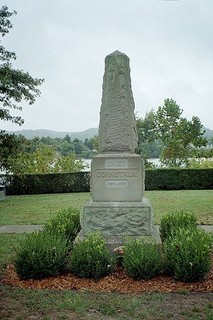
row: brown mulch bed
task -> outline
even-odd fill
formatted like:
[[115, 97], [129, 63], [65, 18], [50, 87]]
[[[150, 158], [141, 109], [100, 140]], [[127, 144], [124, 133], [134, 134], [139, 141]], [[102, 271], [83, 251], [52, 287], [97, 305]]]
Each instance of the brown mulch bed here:
[[213, 254], [212, 257], [212, 267], [210, 272], [203, 281], [191, 283], [186, 283], [176, 280], [171, 277], [164, 275], [152, 278], [152, 279], [136, 281], [129, 277], [127, 275], [120, 267], [112, 274], [98, 280], [90, 279], [81, 279], [69, 273], [39, 280], [20, 280], [16, 273], [14, 265], [8, 265], [5, 271], [5, 275], [2, 281], [5, 284], [21, 288], [44, 289], [49, 289], [64, 290], [66, 289], [84, 291], [91, 291], [95, 292], [99, 291], [106, 292], [113, 292], [137, 294], [144, 292], [179, 292], [183, 291], [204, 292], [213, 292]]

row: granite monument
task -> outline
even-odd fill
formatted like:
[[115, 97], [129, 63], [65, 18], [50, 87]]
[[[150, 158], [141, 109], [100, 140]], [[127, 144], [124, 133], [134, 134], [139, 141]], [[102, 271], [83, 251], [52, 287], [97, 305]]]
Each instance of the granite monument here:
[[99, 154], [92, 159], [91, 174], [91, 200], [83, 209], [81, 217], [81, 223], [82, 229], [79, 235], [81, 239], [87, 234], [94, 231], [100, 231], [105, 239], [110, 249], [122, 244], [126, 237], [137, 237], [142, 236], [148, 239], [155, 239], [160, 242], [159, 235], [153, 225], [153, 211], [149, 202], [144, 196], [144, 179], [145, 171], [141, 157], [135, 153], [138, 141], [134, 111], [134, 101], [131, 86], [129, 59], [127, 55], [116, 50], [105, 58], [105, 71], [103, 81], [102, 104], [101, 103], [99, 130]]

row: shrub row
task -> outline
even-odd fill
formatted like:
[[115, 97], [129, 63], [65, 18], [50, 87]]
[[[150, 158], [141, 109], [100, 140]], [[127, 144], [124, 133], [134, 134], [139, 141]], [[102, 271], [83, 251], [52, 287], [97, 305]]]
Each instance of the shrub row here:
[[[90, 188], [90, 172], [75, 172], [77, 173], [55, 174], [20, 175], [4, 176], [7, 195], [37, 194], [50, 193], [59, 193], [82, 192], [88, 192]], [[186, 189], [190, 190], [209, 189], [213, 189], [213, 169], [147, 169], [145, 173], [145, 190], [182, 190]]]
[[90, 183], [90, 173], [86, 172], [76, 172], [78, 173], [73, 173], [59, 174], [55, 173], [51, 174], [24, 175], [12, 175], [4, 177], [5, 182], [6, 186], [6, 191], [7, 195], [13, 195], [36, 194], [63, 193], [78, 192], [88, 192]]
[[145, 179], [145, 189], [148, 190], [192, 190], [209, 189], [213, 189], [213, 169], [172, 169], [165, 169], [147, 169]]
[[146, 279], [157, 276], [163, 272], [171, 275], [176, 279], [189, 282], [202, 280], [210, 270], [211, 264], [211, 249], [212, 237], [203, 230], [197, 228], [195, 220], [191, 214], [183, 211], [172, 214], [167, 214], [163, 217], [160, 229], [163, 245], [152, 242], [146, 243], [142, 237], [137, 239], [126, 239], [123, 246], [116, 248], [113, 254], [108, 251], [105, 241], [99, 232], [94, 232], [89, 234], [82, 240], [77, 239], [73, 247], [73, 241], [80, 229], [80, 213], [75, 209], [71, 208], [61, 211], [45, 225], [44, 230], [28, 235], [19, 248], [15, 261], [16, 268], [18, 275], [22, 278], [40, 278], [57, 274], [63, 271], [67, 270], [80, 277], [97, 279], [106, 275], [114, 271], [116, 266], [121, 265], [129, 276], [137, 280]]

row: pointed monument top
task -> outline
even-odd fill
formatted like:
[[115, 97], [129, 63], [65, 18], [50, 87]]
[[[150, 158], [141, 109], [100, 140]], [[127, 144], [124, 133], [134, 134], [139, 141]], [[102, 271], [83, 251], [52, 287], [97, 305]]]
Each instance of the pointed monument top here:
[[129, 57], [124, 53], [123, 53], [118, 50], [115, 51], [110, 54], [106, 56], [105, 61], [111, 60], [109, 61], [116, 61], [117, 64], [119, 61], [123, 64], [125, 60], [128, 64], [129, 60]]
[[125, 56], [127, 55], [123, 53], [118, 50], [115, 51], [108, 55], [125, 55]]
[[116, 50], [106, 56], [106, 58], [109, 57], [120, 56], [127, 57], [129, 59], [127, 55], [124, 53], [118, 50]]

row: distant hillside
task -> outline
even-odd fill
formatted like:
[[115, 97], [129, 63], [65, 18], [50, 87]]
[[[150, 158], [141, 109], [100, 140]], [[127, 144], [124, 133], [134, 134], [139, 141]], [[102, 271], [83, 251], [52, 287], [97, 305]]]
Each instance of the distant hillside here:
[[29, 130], [23, 130], [11, 131], [7, 133], [19, 135], [20, 134], [24, 136], [25, 138], [30, 139], [37, 137], [41, 138], [44, 137], [59, 138], [63, 138], [67, 135], [68, 135], [73, 139], [77, 138], [83, 141], [87, 138], [91, 138], [98, 133], [98, 128], [91, 128], [84, 131], [78, 132], [62, 132], [50, 130], [43, 129]]
[[[90, 128], [86, 130], [79, 132], [62, 132], [50, 130], [43, 129], [31, 130], [23, 130], [11, 131], [7, 133], [19, 135], [20, 134], [24, 136], [28, 139], [31, 139], [35, 137], [39, 137], [39, 138], [48, 136], [52, 138], [63, 138], [67, 135], [69, 135], [70, 136], [72, 140], [76, 138], [77, 138], [83, 141], [87, 138], [89, 139], [98, 134], [98, 128]], [[205, 132], [204, 136], [209, 139], [213, 137], [213, 130], [204, 127], [202, 128], [206, 131]]]

